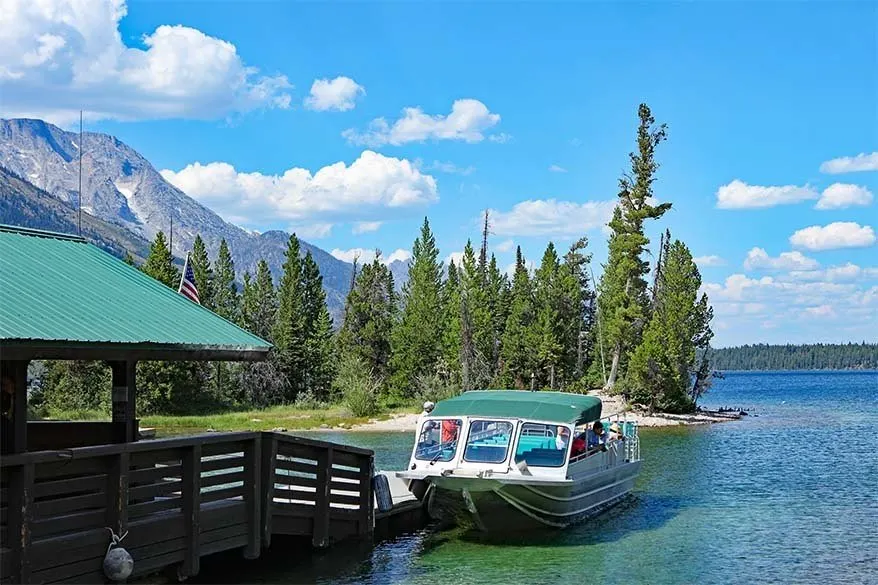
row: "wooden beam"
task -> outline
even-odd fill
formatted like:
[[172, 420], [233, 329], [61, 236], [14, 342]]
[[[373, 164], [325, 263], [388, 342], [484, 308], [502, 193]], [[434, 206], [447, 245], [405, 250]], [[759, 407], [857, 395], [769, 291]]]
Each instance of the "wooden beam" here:
[[63, 360], [150, 361], [260, 361], [267, 359], [269, 349], [228, 349], [217, 347], [199, 347], [146, 344], [126, 344], [16, 340], [1, 340], [0, 351], [5, 359], [14, 360], [59, 359]]
[[2, 391], [2, 451], [4, 455], [27, 452], [27, 375], [28, 361], [3, 359], [0, 363], [0, 391]]
[[185, 539], [185, 555], [180, 571], [181, 575], [188, 577], [197, 575], [200, 570], [200, 559], [201, 555], [200, 544], [201, 525], [200, 521], [201, 501], [201, 477], [202, 447], [199, 443], [191, 447], [184, 455], [182, 459], [182, 508], [186, 532]]
[[136, 379], [136, 362], [132, 360], [107, 362], [112, 369], [112, 422], [118, 425], [118, 433], [113, 442], [124, 443], [135, 441], [137, 432], [135, 421]]
[[316, 474], [317, 488], [315, 496], [314, 519], [312, 538], [312, 545], [317, 548], [324, 548], [330, 545], [330, 481], [333, 458], [333, 447], [328, 447], [317, 454], [317, 470]]
[[259, 557], [261, 550], [262, 493], [261, 486], [262, 476], [261, 472], [262, 456], [262, 436], [258, 435], [245, 446], [244, 495], [247, 511], [247, 545], [244, 551], [244, 557], [248, 559], [254, 559]]

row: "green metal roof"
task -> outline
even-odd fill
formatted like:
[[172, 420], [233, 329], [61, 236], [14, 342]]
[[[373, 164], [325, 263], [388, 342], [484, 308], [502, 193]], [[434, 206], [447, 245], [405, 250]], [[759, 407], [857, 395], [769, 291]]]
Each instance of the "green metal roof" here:
[[560, 392], [512, 390], [485, 390], [466, 392], [454, 398], [438, 402], [430, 415], [439, 417], [456, 416], [476, 416], [535, 420], [568, 424], [576, 424], [600, 419], [602, 403], [598, 397]]
[[110, 351], [118, 360], [119, 350], [135, 351], [141, 360], [162, 354], [157, 359], [263, 359], [271, 345], [186, 298], [170, 288], [78, 237], [0, 225], [0, 344], [4, 354], [19, 354], [26, 357], [83, 357], [74, 351], [89, 350], [95, 359], [112, 359], [103, 355]]

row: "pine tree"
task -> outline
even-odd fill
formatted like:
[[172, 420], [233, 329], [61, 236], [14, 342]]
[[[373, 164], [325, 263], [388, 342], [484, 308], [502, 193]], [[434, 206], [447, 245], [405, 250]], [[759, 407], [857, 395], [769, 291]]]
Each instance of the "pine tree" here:
[[307, 337], [305, 329], [303, 288], [302, 279], [303, 264], [300, 255], [300, 245], [297, 236], [293, 233], [290, 237], [283, 267], [283, 274], [278, 292], [278, 307], [272, 333], [279, 370], [287, 379], [289, 394], [284, 398], [290, 403], [304, 387], [303, 374], [307, 365], [306, 348], [305, 348]]
[[394, 290], [392, 275], [376, 254], [375, 259], [369, 264], [364, 265], [356, 278], [355, 285], [348, 297], [343, 326], [339, 334], [339, 345], [343, 355], [362, 360], [369, 372], [380, 381], [386, 381], [388, 375], [391, 345], [391, 332], [396, 310], [396, 296]]
[[447, 269], [447, 275], [442, 287], [442, 328], [442, 353], [443, 363], [447, 370], [446, 373], [450, 378], [459, 377], [461, 366], [461, 304], [459, 270], [451, 259]]
[[159, 231], [151, 245], [149, 254], [145, 262], [141, 268], [143, 272], [147, 274], [155, 279], [176, 290], [179, 285], [180, 278], [180, 274], [173, 262], [173, 257], [168, 247], [163, 232]]
[[213, 298], [213, 272], [210, 263], [205, 245], [199, 234], [197, 234], [193, 244], [190, 260], [195, 279], [195, 284], [198, 292], [200, 304], [205, 307], [212, 310], [214, 309]]
[[591, 337], [594, 320], [594, 309], [595, 295], [590, 285], [587, 269], [592, 256], [584, 252], [588, 243], [587, 238], [583, 237], [572, 244], [564, 258], [558, 273], [560, 336], [563, 353], [562, 359], [563, 377], [565, 381], [572, 381], [583, 375], [584, 365], [590, 357], [586, 341]]
[[319, 399], [328, 398], [334, 373], [334, 366], [332, 322], [326, 302], [326, 294], [323, 288], [323, 280], [317, 264], [309, 251], [303, 260], [303, 297], [306, 361], [306, 390]]
[[50, 415], [54, 412], [89, 411], [100, 411], [108, 413], [111, 393], [111, 370], [105, 363], [94, 361], [81, 361], [59, 360], [46, 362], [46, 370], [43, 380], [42, 395], [43, 403]]
[[402, 316], [393, 328], [391, 367], [393, 372], [392, 385], [395, 392], [402, 396], [413, 396], [418, 377], [435, 371], [442, 352], [443, 320], [441, 309], [442, 266], [438, 259], [439, 253], [427, 219], [425, 218], [419, 235], [414, 242], [412, 259], [409, 264], [407, 281], [402, 288]]
[[492, 352], [489, 356], [492, 379], [500, 374], [500, 358], [502, 342], [502, 337], [505, 326], [509, 308], [509, 283], [506, 275], [501, 272], [497, 263], [496, 257], [492, 254], [488, 265], [486, 286], [489, 312], [491, 319], [491, 326], [490, 331]]
[[534, 276], [533, 283], [533, 294], [535, 306], [535, 316], [532, 326], [532, 337], [535, 342], [536, 362], [535, 374], [538, 387], [549, 387], [554, 389], [557, 375], [560, 374], [559, 370], [563, 349], [561, 344], [560, 301], [558, 286], [559, 258], [552, 242], [550, 242], [545, 250], [541, 263]]
[[130, 252], [126, 250], [123, 260], [125, 263], [131, 266], [135, 266], [136, 268], [136, 263], [134, 258]]
[[534, 311], [531, 282], [520, 247], [516, 251], [516, 263], [509, 297], [510, 301], [509, 312], [502, 336], [501, 351], [501, 358], [503, 365], [501, 376], [504, 385], [522, 389], [529, 386], [531, 374], [534, 366], [533, 351], [534, 344], [531, 336]]
[[495, 343], [492, 333], [492, 322], [487, 291], [487, 285], [477, 262], [471, 242], [469, 240], [464, 249], [460, 274], [462, 347], [461, 366], [464, 382], [464, 389], [482, 388], [488, 385], [492, 378], [491, 357], [494, 353]]
[[238, 312], [239, 308], [237, 286], [235, 280], [235, 266], [226, 242], [224, 238], [220, 244], [218, 255], [213, 267], [213, 285], [210, 290], [213, 302], [213, 310], [219, 315], [232, 322], [239, 322]]
[[655, 128], [655, 121], [647, 105], [641, 103], [638, 113], [640, 122], [637, 133], [638, 152], [629, 154], [633, 177], [625, 176], [619, 180], [619, 202], [609, 226], [612, 232], [609, 240], [607, 261], [601, 281], [598, 311], [602, 321], [603, 343], [612, 356], [606, 387], [614, 388], [625, 353], [637, 346], [648, 316], [648, 302], [645, 278], [649, 270], [649, 264], [641, 258], [649, 241], [644, 234], [644, 221], [659, 218], [671, 207], [670, 202], [652, 206], [652, 186], [658, 166], [654, 157], [656, 146], [666, 139], [666, 125]]
[[[259, 337], [271, 341], [277, 310], [277, 297], [269, 266], [263, 258], [257, 264], [256, 275], [252, 279], [245, 273], [244, 290], [242, 294], [242, 326]], [[284, 402], [288, 396], [289, 384], [280, 369], [276, 350], [272, 350], [266, 361], [248, 363], [243, 365], [237, 375], [242, 400], [247, 406], [264, 407]]]

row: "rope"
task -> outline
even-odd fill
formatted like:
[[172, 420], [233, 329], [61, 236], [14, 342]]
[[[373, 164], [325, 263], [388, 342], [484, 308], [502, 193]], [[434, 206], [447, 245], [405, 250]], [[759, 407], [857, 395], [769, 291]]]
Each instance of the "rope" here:
[[114, 546], [118, 546], [121, 541], [128, 535], [128, 530], [120, 536], [116, 535], [114, 531], [109, 527], [105, 527], [110, 533], [111, 537], [111, 541], [108, 547], [107, 554]]

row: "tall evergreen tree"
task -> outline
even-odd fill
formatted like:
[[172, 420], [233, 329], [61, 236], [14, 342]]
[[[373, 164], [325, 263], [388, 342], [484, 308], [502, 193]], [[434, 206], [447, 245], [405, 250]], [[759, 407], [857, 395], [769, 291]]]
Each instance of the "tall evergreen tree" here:
[[590, 338], [594, 320], [594, 307], [595, 295], [590, 285], [587, 269], [592, 256], [584, 252], [588, 243], [587, 238], [583, 237], [572, 244], [564, 258], [558, 272], [560, 339], [563, 350], [562, 362], [564, 380], [573, 380], [583, 374], [584, 365], [589, 358], [586, 340]]
[[492, 377], [496, 377], [500, 372], [500, 358], [502, 342], [502, 337], [509, 311], [509, 285], [508, 278], [500, 270], [497, 263], [496, 257], [492, 254], [488, 265], [486, 285], [489, 313], [491, 317], [491, 326], [490, 331], [492, 352], [489, 358]]
[[412, 258], [409, 264], [407, 281], [402, 288], [402, 315], [393, 330], [391, 367], [393, 372], [392, 381], [393, 390], [402, 396], [410, 396], [414, 393], [418, 376], [434, 372], [442, 352], [443, 324], [441, 289], [442, 266], [438, 259], [439, 253], [427, 219], [425, 218], [419, 235], [414, 241]]
[[235, 281], [235, 266], [228, 246], [224, 238], [220, 244], [218, 255], [213, 267], [213, 283], [211, 295], [213, 300], [213, 310], [219, 315], [230, 321], [235, 322], [239, 320], [238, 312], [239, 308], [237, 285]]
[[127, 250], [123, 258], [123, 261], [127, 264], [131, 266], [135, 266], [136, 268], [136, 263], [134, 258], [130, 252], [128, 251]]
[[[656, 294], [655, 308], [641, 342], [632, 354], [628, 374], [629, 391], [633, 400], [649, 406], [650, 410], [657, 409], [674, 412], [687, 412], [694, 408], [696, 398], [691, 380], [704, 365], [696, 366], [697, 351], [707, 349], [712, 333], [709, 325], [712, 315], [706, 295], [698, 296], [701, 278], [690, 252], [682, 242], [677, 240], [671, 243], [664, 254]], [[703, 382], [698, 392], [703, 390]]]
[[446, 279], [442, 287], [442, 355], [444, 364], [447, 369], [447, 373], [454, 376], [459, 375], [461, 367], [461, 303], [459, 270], [451, 259], [448, 266]]
[[348, 297], [343, 326], [339, 334], [339, 344], [343, 354], [362, 360], [366, 367], [378, 380], [386, 381], [389, 373], [389, 365], [391, 349], [391, 333], [396, 310], [396, 296], [394, 291], [393, 278], [388, 268], [381, 262], [377, 253], [375, 259], [370, 263], [363, 266], [356, 278], [355, 285]]
[[147, 274], [155, 279], [176, 290], [179, 285], [180, 278], [180, 274], [173, 262], [173, 256], [169, 249], [163, 232], [159, 231], [156, 236], [151, 245], [149, 254], [145, 262], [141, 268], [143, 272]]
[[201, 305], [212, 310], [214, 309], [213, 300], [213, 272], [210, 263], [205, 245], [200, 235], [196, 235], [190, 256], [190, 262], [193, 269], [195, 280], [195, 284], [198, 291], [199, 299]]
[[502, 371], [501, 376], [504, 385], [522, 389], [528, 387], [534, 366], [533, 354], [534, 342], [531, 335], [534, 316], [534, 306], [530, 278], [520, 246], [516, 251], [516, 264], [509, 296], [510, 302], [509, 311], [502, 337], [501, 350]]
[[559, 259], [553, 243], [550, 242], [545, 251], [541, 263], [534, 276], [533, 283], [533, 292], [535, 307], [532, 338], [535, 342], [536, 362], [535, 374], [538, 387], [554, 387], [559, 374], [563, 349], [561, 344], [560, 301], [558, 274], [560, 267]]
[[304, 326], [306, 338], [305, 354], [306, 366], [305, 374], [306, 389], [320, 399], [326, 399], [330, 392], [334, 371], [332, 322], [326, 302], [326, 294], [323, 288], [323, 280], [316, 262], [308, 250], [303, 262], [302, 279]]
[[648, 303], [646, 279], [649, 269], [648, 262], [642, 258], [649, 241], [644, 234], [644, 221], [659, 218], [671, 207], [670, 202], [652, 206], [652, 188], [658, 164], [655, 160], [655, 149], [666, 137], [666, 125], [655, 126], [655, 120], [647, 104], [641, 104], [638, 111], [639, 123], [637, 134], [638, 151], [630, 153], [632, 176], [623, 176], [619, 182], [619, 203], [609, 224], [611, 231], [608, 248], [608, 258], [601, 281], [598, 311], [602, 322], [603, 342], [612, 356], [606, 387], [614, 388], [624, 354], [637, 345], [648, 317]]
[[490, 310], [487, 287], [483, 273], [480, 269], [471, 242], [467, 241], [461, 262], [462, 266], [460, 272], [462, 349], [461, 362], [462, 372], [465, 382], [464, 390], [488, 386], [492, 378], [491, 357], [494, 352], [495, 344], [492, 332], [492, 318]]
[[297, 236], [293, 233], [290, 237], [283, 267], [283, 274], [278, 292], [278, 308], [272, 334], [279, 369], [287, 379], [289, 395], [284, 398], [291, 402], [303, 388], [304, 384], [303, 375], [307, 366], [306, 348], [305, 311], [303, 294], [302, 261], [300, 257], [300, 245]]

